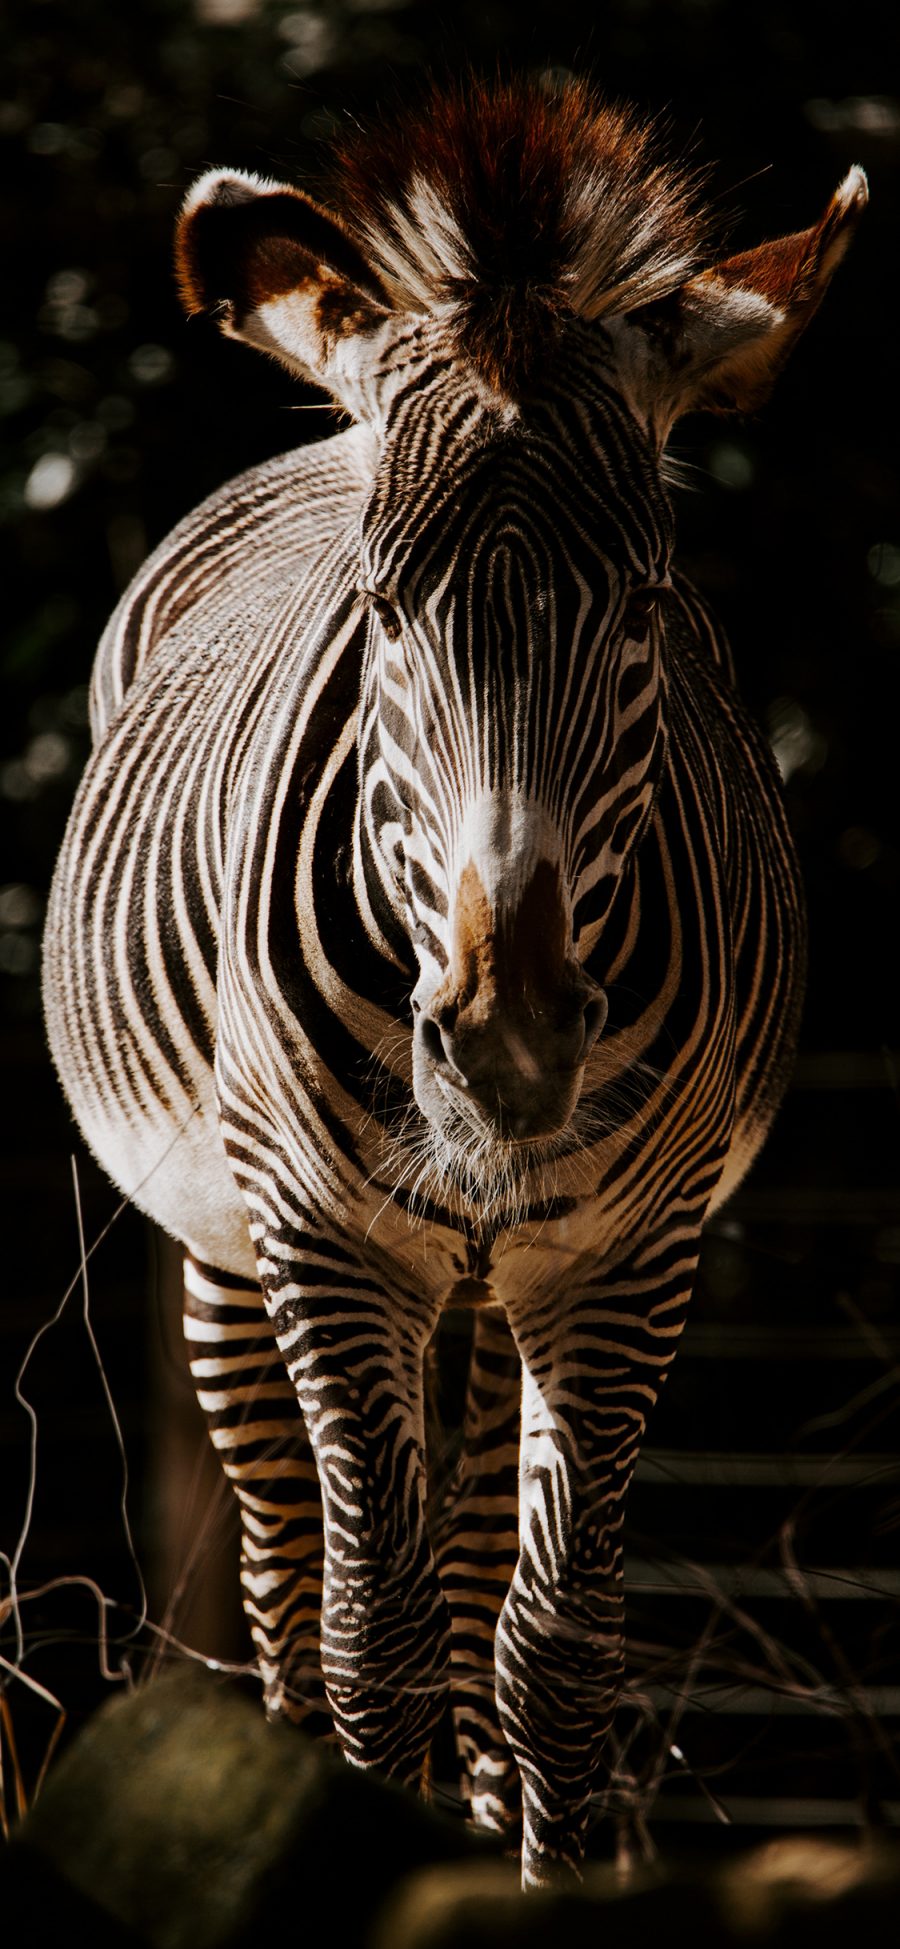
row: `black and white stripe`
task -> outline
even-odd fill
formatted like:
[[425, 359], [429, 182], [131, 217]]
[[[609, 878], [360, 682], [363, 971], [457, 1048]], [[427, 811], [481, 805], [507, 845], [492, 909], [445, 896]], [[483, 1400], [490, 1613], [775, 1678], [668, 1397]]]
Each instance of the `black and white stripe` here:
[[[326, 1708], [347, 1758], [417, 1783], [450, 1686], [473, 1814], [490, 1826], [515, 1824], [522, 1785], [526, 1883], [576, 1868], [622, 1670], [621, 1538], [625, 1499], [645, 1425], [678, 1343], [705, 1219], [736, 1184], [765, 1134], [789, 1067], [802, 982], [803, 909], [773, 762], [734, 693], [728, 649], [701, 599], [670, 570], [671, 520], [661, 465], [662, 360], [675, 325], [644, 327], [612, 303], [566, 315], [520, 393], [500, 391], [446, 304], [401, 303], [376, 252], [364, 292], [347, 280], [344, 232], [310, 270], [308, 199], [216, 173], [188, 199], [182, 277], [190, 302], [227, 302], [227, 327], [314, 373], [359, 415], [352, 431], [256, 470], [215, 495], [152, 556], [107, 629], [94, 678], [95, 751], [73, 811], [51, 898], [44, 983], [52, 1051], [86, 1138], [124, 1191], [186, 1244], [186, 1330], [198, 1392], [242, 1510], [244, 1594], [270, 1707], [320, 1725]], [[445, 1305], [477, 1309], [462, 1459], [435, 1523], [427, 1515], [422, 1362]], [[234, 297], [208, 283], [204, 212], [226, 223], [256, 198], [277, 227], [280, 283], [267, 296], [246, 225]], [[711, 324], [724, 333], [723, 373], [770, 304], [727, 283], [683, 302], [707, 308], [697, 393], [709, 388]], [[686, 273], [670, 246], [643, 265], [654, 304]], [[672, 365], [681, 402], [691, 352]]]

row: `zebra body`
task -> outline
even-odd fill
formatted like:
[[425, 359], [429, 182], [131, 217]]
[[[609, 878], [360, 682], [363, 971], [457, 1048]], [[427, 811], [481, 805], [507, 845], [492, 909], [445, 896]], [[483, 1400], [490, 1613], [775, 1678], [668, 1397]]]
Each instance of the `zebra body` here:
[[[503, 1827], [523, 1804], [525, 1882], [576, 1867], [622, 1670], [621, 1530], [625, 1495], [647, 1417], [678, 1342], [706, 1216], [731, 1192], [760, 1144], [784, 1086], [803, 981], [802, 901], [771, 759], [734, 693], [727, 648], [699, 598], [670, 571], [671, 519], [659, 465], [668, 424], [687, 404], [751, 402], [816, 304], [864, 200], [855, 171], [815, 230], [698, 274], [683, 185], [646, 164], [646, 137], [574, 89], [555, 110], [525, 88], [485, 96], [479, 135], [459, 98], [405, 141], [345, 166], [353, 235], [296, 192], [214, 172], [188, 198], [181, 231], [181, 277], [189, 307], [218, 306], [228, 328], [327, 384], [358, 421], [350, 431], [234, 481], [163, 543], [120, 606], [101, 645], [92, 697], [98, 744], [73, 812], [50, 903], [45, 983], [52, 1050], [86, 1138], [122, 1189], [187, 1246], [186, 1327], [198, 1391], [244, 1512], [244, 1591], [271, 1709], [331, 1722], [349, 1759], [418, 1782], [449, 1680], [475, 1817]], [[537, 120], [542, 169], [493, 183], [498, 215], [532, 201], [535, 249], [553, 244], [557, 283], [496, 275], [486, 314], [479, 295], [476, 212], [453, 207], [440, 155], [491, 154], [525, 155]], [[436, 1525], [426, 1522], [422, 1364], [444, 1307], [477, 1311], [463, 1456]], [[572, 161], [587, 145], [612, 209], [572, 244]], [[559, 169], [556, 242], [544, 192]]]

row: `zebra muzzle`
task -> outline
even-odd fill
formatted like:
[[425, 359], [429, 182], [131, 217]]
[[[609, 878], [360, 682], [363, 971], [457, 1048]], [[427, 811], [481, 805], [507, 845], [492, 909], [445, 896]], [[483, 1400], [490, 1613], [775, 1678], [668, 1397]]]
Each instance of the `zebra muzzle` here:
[[414, 1046], [417, 1098], [428, 1116], [443, 1126], [454, 1116], [473, 1129], [520, 1141], [555, 1135], [567, 1124], [578, 1098], [585, 1059], [606, 1022], [606, 996], [580, 976], [575, 985], [542, 1005], [523, 999], [513, 1006], [496, 992], [478, 995], [465, 1005], [445, 1000], [417, 1013]]

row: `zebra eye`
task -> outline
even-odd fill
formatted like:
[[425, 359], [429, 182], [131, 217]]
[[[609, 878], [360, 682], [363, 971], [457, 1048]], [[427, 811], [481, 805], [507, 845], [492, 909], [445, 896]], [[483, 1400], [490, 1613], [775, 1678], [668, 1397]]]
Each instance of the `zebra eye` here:
[[659, 593], [656, 588], [637, 589], [628, 596], [623, 610], [622, 629], [625, 636], [634, 640], [640, 640], [647, 634], [652, 620], [658, 609]]
[[369, 598], [372, 608], [377, 616], [386, 635], [390, 641], [395, 641], [400, 636], [402, 626], [401, 619], [397, 611], [386, 598], [378, 594], [370, 594]]

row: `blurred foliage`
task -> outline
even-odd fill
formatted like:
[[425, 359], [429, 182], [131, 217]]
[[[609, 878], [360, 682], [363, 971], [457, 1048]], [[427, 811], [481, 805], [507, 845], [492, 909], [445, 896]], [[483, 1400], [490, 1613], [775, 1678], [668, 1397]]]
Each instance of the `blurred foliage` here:
[[712, 597], [732, 630], [746, 694], [769, 727], [785, 773], [810, 892], [814, 963], [806, 1036], [816, 1046], [896, 1042], [895, 980], [885, 922], [900, 879], [893, 700], [900, 647], [900, 509], [897, 491], [895, 326], [887, 305], [900, 142], [898, 11], [864, 0], [839, 14], [795, 0], [553, 0], [553, 4], [341, 0], [7, 0], [0, 32], [0, 138], [8, 193], [1, 221], [6, 280], [0, 322], [0, 564], [4, 593], [0, 759], [0, 977], [15, 1015], [34, 1014], [42, 898], [86, 747], [85, 688], [95, 641], [119, 590], [171, 523], [230, 473], [332, 426], [329, 408], [287, 416], [313, 399], [267, 362], [179, 315], [170, 271], [172, 221], [183, 191], [202, 167], [225, 162], [314, 184], [329, 133], [419, 93], [425, 67], [589, 70], [607, 90], [667, 116], [673, 144], [711, 166], [711, 190], [733, 248], [812, 221], [851, 160], [869, 168], [874, 202], [847, 266], [764, 415], [749, 422], [697, 421], [675, 435], [689, 490], [678, 495], [682, 562]]

